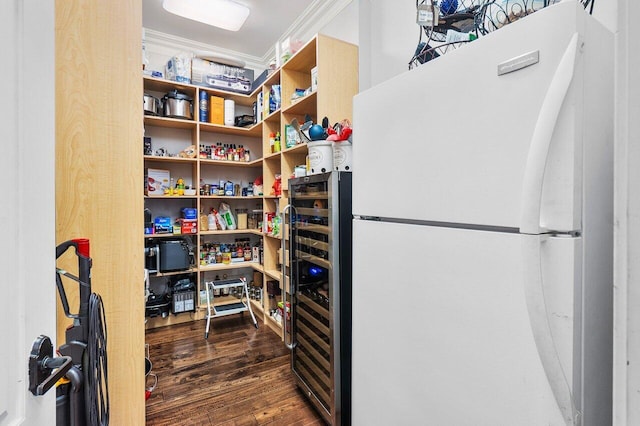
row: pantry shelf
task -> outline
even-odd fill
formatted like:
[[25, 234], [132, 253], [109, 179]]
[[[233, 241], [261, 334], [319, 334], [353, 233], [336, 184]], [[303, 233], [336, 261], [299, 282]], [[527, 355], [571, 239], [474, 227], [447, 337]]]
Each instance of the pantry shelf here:
[[[143, 196], [144, 206], [151, 214], [151, 224], [145, 223], [145, 229], [154, 228], [154, 218], [168, 218], [173, 228], [195, 233], [173, 234], [144, 234], [146, 248], [154, 248], [158, 240], [177, 239], [184, 240], [194, 265], [190, 271], [198, 295], [202, 296], [208, 282], [218, 276], [224, 279], [243, 278], [262, 287], [263, 300], [250, 300], [247, 304], [261, 314], [260, 322], [265, 323], [282, 338], [282, 326], [268, 315], [286, 295], [267, 296], [267, 282], [283, 283], [281, 268], [292, 269], [280, 264], [280, 248], [289, 244], [283, 221], [278, 236], [263, 232], [278, 224], [276, 218], [283, 219], [282, 209], [288, 202], [288, 179], [307, 164], [308, 143], [302, 143], [286, 148], [286, 129], [295, 117], [301, 126], [308, 114], [316, 124], [326, 116], [333, 122], [351, 118], [352, 99], [358, 88], [356, 67], [335, 66], [335, 63], [356, 63], [357, 46], [323, 35], [316, 35], [279, 68], [271, 72], [264, 81], [249, 94], [233, 93], [208, 87], [143, 76], [144, 92], [159, 98], [176, 89], [192, 98], [193, 120], [149, 115], [144, 115], [144, 154], [164, 153], [168, 156], [143, 155], [145, 171], [151, 170], [162, 179], [175, 183], [181, 178], [186, 186], [196, 190], [195, 196]], [[201, 96], [211, 102], [211, 96], [235, 102], [234, 118], [252, 114], [254, 102], [259, 121], [246, 127], [223, 125], [217, 108], [215, 118], [200, 119], [199, 102]], [[228, 208], [235, 218], [241, 212], [247, 215], [242, 222], [236, 219], [236, 226], [247, 226], [248, 229], [222, 230], [201, 230], [200, 223], [213, 209], [221, 213]], [[147, 328], [206, 318], [206, 300], [198, 296], [196, 313], [181, 313], [147, 322]], [[251, 248], [251, 261], [208, 264], [212, 261], [211, 252], [234, 247]], [[251, 193], [252, 184], [254, 196], [231, 196], [207, 195], [222, 184], [233, 184], [233, 194]], [[152, 275], [150, 286], [162, 292], [172, 275]], [[199, 222], [194, 226], [178, 222], [184, 209], [194, 209], [196, 218], [183, 219]], [[270, 136], [280, 133], [280, 150], [272, 154]], [[223, 148], [226, 158], [243, 158], [246, 152], [248, 161], [216, 160], [221, 157]], [[280, 105], [273, 106], [270, 100], [279, 87]], [[295, 92], [313, 88], [306, 96], [292, 100]], [[195, 156], [191, 158], [180, 157], [191, 147], [195, 147]], [[152, 189], [161, 194], [166, 187]], [[260, 222], [265, 222], [264, 228], [255, 229]], [[246, 116], [240, 121], [251, 122]]]

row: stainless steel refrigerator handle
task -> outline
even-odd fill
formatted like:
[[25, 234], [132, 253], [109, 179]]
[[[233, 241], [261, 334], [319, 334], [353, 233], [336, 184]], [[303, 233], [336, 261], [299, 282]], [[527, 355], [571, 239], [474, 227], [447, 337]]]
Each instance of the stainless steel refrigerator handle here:
[[563, 103], [574, 75], [574, 68], [579, 39], [578, 33], [574, 33], [560, 61], [543, 101], [532, 136], [524, 176], [521, 204], [520, 233], [536, 234], [542, 231], [540, 225], [542, 192], [545, 170], [554, 129]]
[[570, 426], [580, 424], [580, 414], [577, 410], [571, 388], [561, 362], [551, 329], [544, 292], [544, 285], [542, 273], [542, 251], [544, 242], [550, 237], [546, 235], [525, 235], [522, 240], [523, 278], [525, 296], [530, 325], [537, 351], [544, 371], [559, 409], [565, 421], [566, 425]]
[[[295, 347], [295, 343], [293, 339], [293, 334], [291, 334], [291, 342], [287, 344], [287, 277], [286, 270], [287, 260], [289, 261], [290, 269], [293, 262], [292, 250], [286, 250], [286, 242], [285, 233], [283, 232], [281, 241], [282, 257], [283, 264], [282, 269], [283, 297], [283, 338], [286, 346], [291, 350]], [[286, 227], [286, 216], [287, 210], [291, 210], [289, 217], [289, 232], [288, 232], [290, 244], [293, 240], [293, 232], [292, 219], [295, 209], [291, 204], [287, 204], [282, 211], [284, 218], [282, 222]], [[289, 310], [291, 318], [293, 318], [293, 305], [292, 303]], [[295, 293], [291, 288], [291, 294]], [[289, 279], [289, 284], [291, 283], [291, 279]], [[289, 272], [291, 275], [291, 270]]]

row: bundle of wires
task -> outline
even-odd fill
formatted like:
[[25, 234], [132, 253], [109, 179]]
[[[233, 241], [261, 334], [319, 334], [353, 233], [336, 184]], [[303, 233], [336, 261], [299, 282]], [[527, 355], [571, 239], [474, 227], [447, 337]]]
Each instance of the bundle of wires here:
[[88, 329], [88, 343], [87, 347], [88, 357], [88, 361], [87, 370], [85, 375], [87, 382], [85, 386], [88, 421], [89, 425], [107, 426], [109, 423], [109, 403], [108, 386], [107, 363], [107, 333], [103, 302], [99, 295], [92, 293], [89, 300], [88, 313], [89, 320]]

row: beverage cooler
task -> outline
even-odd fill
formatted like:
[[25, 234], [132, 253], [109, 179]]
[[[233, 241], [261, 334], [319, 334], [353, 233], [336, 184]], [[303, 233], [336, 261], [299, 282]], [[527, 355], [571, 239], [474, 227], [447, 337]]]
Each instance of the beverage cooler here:
[[351, 276], [352, 219], [351, 212], [351, 174], [347, 172], [331, 172], [289, 180], [290, 203], [285, 209], [289, 231], [289, 237], [287, 254], [290, 266], [291, 323], [289, 339], [292, 352], [291, 365], [298, 384], [328, 423], [335, 425], [350, 424], [351, 366]]

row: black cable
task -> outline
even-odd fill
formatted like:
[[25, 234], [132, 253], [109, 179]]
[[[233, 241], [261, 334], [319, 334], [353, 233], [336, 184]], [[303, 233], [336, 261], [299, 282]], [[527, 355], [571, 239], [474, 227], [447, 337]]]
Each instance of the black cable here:
[[89, 300], [89, 309], [88, 313], [89, 317], [88, 332], [88, 368], [86, 374], [88, 395], [87, 400], [87, 410], [89, 425], [94, 426], [107, 426], [109, 423], [109, 402], [108, 385], [107, 362], [107, 333], [103, 302], [99, 295], [92, 293]]

